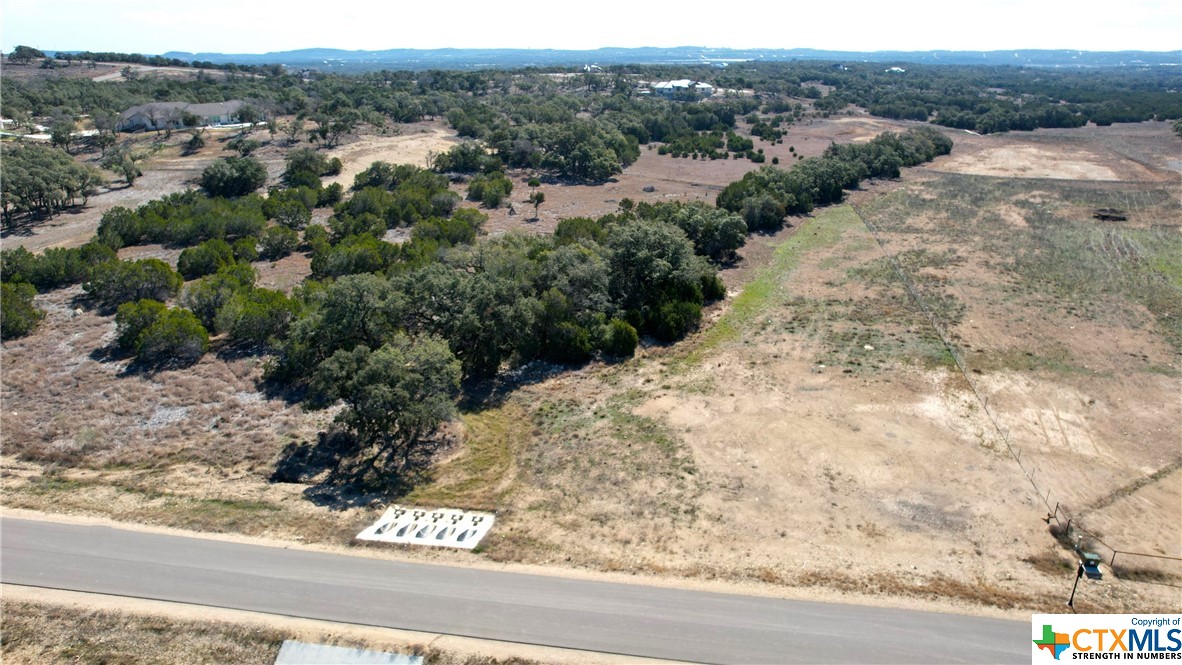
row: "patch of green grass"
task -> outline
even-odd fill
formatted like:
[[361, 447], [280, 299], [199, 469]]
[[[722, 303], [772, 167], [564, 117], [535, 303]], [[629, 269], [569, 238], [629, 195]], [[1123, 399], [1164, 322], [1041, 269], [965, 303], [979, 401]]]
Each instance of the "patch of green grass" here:
[[837, 205], [821, 210], [775, 250], [770, 264], [733, 300], [727, 313], [698, 340], [684, 360], [688, 364], [696, 364], [711, 350], [736, 339], [767, 309], [775, 305], [781, 286], [806, 256], [815, 251], [836, 245], [847, 230], [861, 226], [861, 222], [850, 205]]
[[[893, 256], [899, 266], [914, 282], [933, 284], [940, 282], [933, 274], [919, 272], [925, 269], [939, 269], [963, 264], [964, 259], [953, 250], [936, 251], [925, 248], [900, 251]], [[890, 286], [897, 285], [900, 281], [893, 264], [888, 258], [882, 257], [845, 271], [849, 277], [862, 281], [869, 285]]]
[[1061, 345], [1051, 343], [1040, 347], [1039, 353], [1017, 349], [1007, 349], [971, 354], [968, 363], [971, 367], [984, 371], [1008, 370], [1025, 372], [1034, 371], [1047, 371], [1066, 374], [1073, 373], [1085, 373], [1090, 371], [1083, 367], [1072, 363], [1070, 351]]
[[266, 502], [246, 500], [220, 499], [197, 499], [192, 507], [193, 511], [215, 514], [223, 513], [228, 514], [240, 513], [245, 514], [252, 514], [262, 512], [276, 512], [280, 510], [275, 504]]
[[164, 508], [175, 508], [170, 521], [172, 526], [202, 531], [221, 532], [247, 532], [269, 522], [272, 516], [281, 517], [282, 509], [273, 503], [247, 500], [210, 498], [178, 497], [169, 496], [163, 503]]
[[636, 415], [632, 410], [646, 397], [642, 391], [630, 390], [609, 398], [602, 412], [608, 417], [612, 434], [619, 440], [642, 446], [652, 446], [671, 459], [685, 456], [683, 472], [694, 473], [692, 458], [682, 455], [680, 443], [669, 431], [663, 423], [652, 418]]
[[69, 477], [56, 473], [47, 473], [39, 477], [31, 478], [21, 491], [36, 495], [48, 495], [74, 492], [94, 488], [107, 487], [123, 494], [128, 494], [151, 500], [172, 496], [165, 492], [135, 484], [96, 478], [85, 478]]
[[556, 434], [569, 433], [589, 428], [593, 423], [593, 419], [587, 411], [583, 403], [573, 400], [543, 401], [532, 414], [532, 418], [536, 426], [547, 434]]
[[408, 503], [418, 505], [443, 506], [473, 510], [498, 510], [512, 489], [516, 466], [515, 455], [531, 437], [528, 415], [517, 404], [509, 403], [499, 407], [462, 415], [468, 436], [463, 444], [464, 450], [461, 454], [431, 470], [429, 482], [419, 485], [404, 500]]
[[149, 478], [133, 481], [110, 478], [74, 478], [57, 473], [29, 479], [25, 484], [13, 487], [7, 493], [8, 505], [43, 510], [47, 502], [56, 506], [74, 503], [85, 504], [99, 514], [108, 514], [106, 505], [95, 505], [90, 497], [94, 492], [111, 491], [130, 497], [132, 504], [112, 513], [113, 517], [135, 521], [150, 521], [175, 527], [202, 531], [259, 533], [275, 520], [282, 522], [288, 518], [281, 506], [265, 501], [211, 497], [197, 497], [161, 490], [148, 486]]
[[[948, 299], [942, 274], [929, 269], [958, 261], [952, 254], [929, 251], [932, 246], [958, 248], [978, 253], [996, 285], [985, 304], [1021, 308], [1035, 316], [1064, 314], [1106, 325], [1135, 329], [1154, 327], [1177, 352], [1182, 353], [1182, 246], [1175, 227], [1158, 221], [1176, 219], [1180, 209], [1176, 196], [1164, 188], [1148, 189], [1119, 184], [1040, 180], [1033, 195], [1030, 180], [947, 174], [914, 187], [904, 187], [867, 203], [859, 210], [878, 229], [887, 245], [900, 244], [895, 254], [926, 303], [946, 327], [956, 326], [963, 308]], [[1075, 366], [1057, 359], [1011, 356], [988, 360], [994, 365], [1072, 372]], [[884, 260], [847, 271], [847, 275], [871, 284], [888, 285], [893, 279]], [[1094, 220], [1092, 210], [1114, 207], [1130, 215], [1128, 223]], [[1013, 224], [1013, 214], [1020, 215], [1024, 224]], [[955, 287], [957, 277], [953, 272], [948, 285]], [[961, 281], [964, 287], [980, 286]]]
[[1165, 339], [1182, 353], [1182, 247], [1175, 231], [1163, 229], [1132, 229], [1105, 227], [1093, 222], [1057, 219], [1053, 221], [1039, 221], [1024, 247], [1017, 247], [1009, 268], [1030, 294], [1044, 295], [1079, 315], [1095, 320], [1116, 322], [1132, 327], [1143, 327], [1142, 314], [1129, 304], [1139, 305], [1150, 315]]
[[77, 491], [85, 488], [103, 484], [90, 480], [70, 478], [58, 475], [47, 474], [30, 479], [20, 490], [27, 493], [40, 496]]
[[708, 376], [694, 380], [681, 383], [675, 387], [684, 394], [708, 395], [713, 394], [716, 390], [716, 383], [713, 377]]

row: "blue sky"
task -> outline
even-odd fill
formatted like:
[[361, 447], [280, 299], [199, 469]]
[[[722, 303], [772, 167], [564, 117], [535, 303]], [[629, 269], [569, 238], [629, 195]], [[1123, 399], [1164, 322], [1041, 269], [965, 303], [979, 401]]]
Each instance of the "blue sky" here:
[[767, 0], [662, 3], [610, 0], [563, 3], [537, 0], [491, 1], [361, 0], [326, 2], [251, 0], [202, 0], [195, 2], [143, 0], [4, 0], [0, 15], [0, 48], [7, 52], [20, 43], [47, 50], [80, 50], [161, 53], [168, 51], [251, 53], [318, 47], [360, 49], [466, 47], [557, 48], [587, 49], [600, 47], [674, 46], [806, 48], [845, 50], [1001, 50], [1023, 48], [1099, 50], [1172, 50], [1182, 48], [1182, 1], [1128, 0], [1101, 3], [1090, 0], [896, 0], [847, 0], [843, 2]]

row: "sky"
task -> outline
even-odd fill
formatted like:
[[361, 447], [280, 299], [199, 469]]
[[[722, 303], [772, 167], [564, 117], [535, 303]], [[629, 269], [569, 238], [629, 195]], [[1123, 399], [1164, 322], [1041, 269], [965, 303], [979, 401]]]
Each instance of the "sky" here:
[[969, 2], [953, 0], [775, 0], [655, 2], [608, 0], [563, 3], [552, 0], [480, 0], [342, 0], [325, 2], [256, 0], [4, 0], [0, 8], [0, 48], [7, 52], [20, 43], [44, 50], [87, 50], [159, 54], [170, 51], [252, 54], [306, 48], [373, 50], [400, 48], [536, 48], [591, 49], [603, 47], [686, 46], [746, 48], [803, 48], [867, 51], [1056, 49], [1164, 51], [1182, 49], [1182, 3], [1177, 0], [973, 0]]

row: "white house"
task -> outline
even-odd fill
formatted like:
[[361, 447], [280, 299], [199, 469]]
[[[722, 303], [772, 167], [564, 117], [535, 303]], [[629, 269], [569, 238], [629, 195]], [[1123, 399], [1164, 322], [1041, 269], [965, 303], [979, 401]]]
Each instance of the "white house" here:
[[118, 131], [126, 131], [176, 129], [184, 126], [184, 119], [187, 114], [197, 117], [199, 126], [231, 124], [236, 121], [239, 110], [246, 104], [238, 99], [224, 102], [197, 104], [182, 102], [156, 102], [131, 107], [122, 113], [117, 127]]
[[714, 93], [714, 87], [706, 83], [685, 79], [655, 83], [651, 86], [654, 93], [667, 98], [708, 97]]

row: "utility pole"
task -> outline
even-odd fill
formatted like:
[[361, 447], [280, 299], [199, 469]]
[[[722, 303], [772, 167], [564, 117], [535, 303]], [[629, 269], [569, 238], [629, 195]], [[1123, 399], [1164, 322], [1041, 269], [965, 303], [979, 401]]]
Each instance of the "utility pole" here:
[[1074, 610], [1073, 602], [1075, 593], [1080, 579], [1084, 573], [1084, 568], [1081, 562], [1077, 568], [1077, 572], [1070, 597], [1066, 605]]

